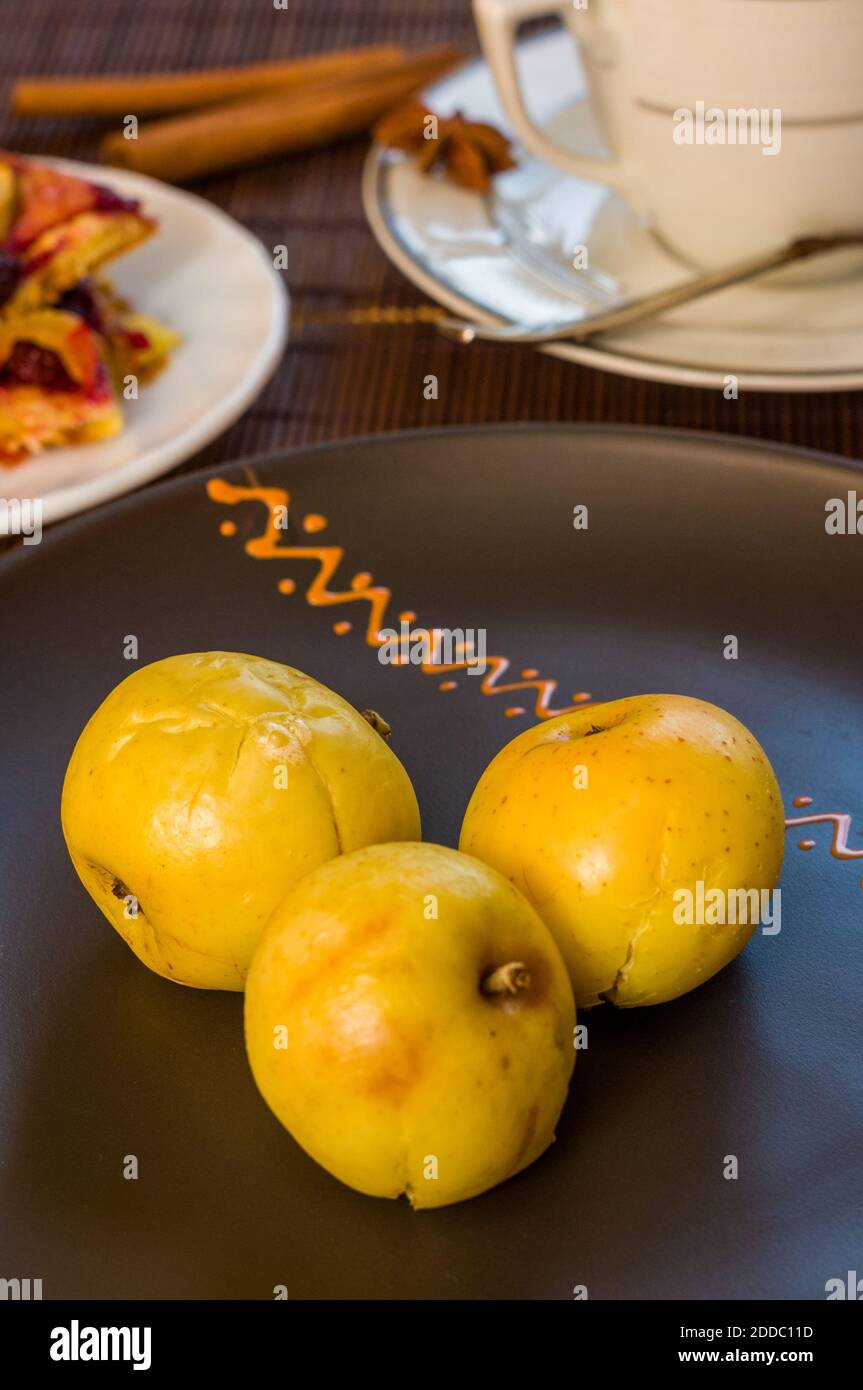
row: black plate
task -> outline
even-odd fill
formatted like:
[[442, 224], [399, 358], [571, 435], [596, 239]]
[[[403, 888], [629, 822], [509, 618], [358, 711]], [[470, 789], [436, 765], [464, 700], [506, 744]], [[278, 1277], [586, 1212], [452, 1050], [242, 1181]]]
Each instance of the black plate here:
[[[381, 665], [364, 641], [366, 602], [315, 608], [304, 600], [315, 562], [250, 558], [242, 543], [262, 530], [263, 504], [213, 502], [199, 475], [144, 492], [69, 525], [0, 564], [2, 875], [2, 1275], [43, 1278], [45, 1297], [268, 1297], [282, 1283], [293, 1298], [568, 1298], [579, 1284], [594, 1298], [825, 1298], [825, 1282], [862, 1266], [863, 863], [830, 857], [831, 825], [813, 828], [814, 851], [803, 854], [789, 831], [779, 936], [757, 936], [740, 960], [709, 984], [671, 1005], [628, 1012], [595, 1010], [554, 1149], [520, 1177], [465, 1205], [422, 1214], [345, 1189], [302, 1153], [259, 1099], [243, 1056], [240, 996], [189, 991], [158, 979], [137, 962], [78, 885], [62, 842], [57, 808], [64, 768], [80, 727], [112, 686], [129, 673], [123, 639], [137, 635], [141, 663], [185, 650], [237, 649], [291, 662], [388, 718], [421, 802], [426, 838], [454, 845], [471, 786], [495, 751], [534, 717], [535, 688], [485, 697], [473, 676], [442, 694], [437, 677]], [[341, 588], [364, 569], [394, 592], [390, 613], [413, 610], [425, 626], [486, 627], [490, 652], [559, 682], [553, 705], [583, 690], [602, 700], [640, 691], [682, 691], [726, 705], [763, 740], [787, 799], [808, 793], [816, 811], [852, 813], [849, 845], [863, 848], [863, 690], [860, 638], [863, 536], [827, 536], [824, 502], [863, 487], [863, 473], [837, 460], [692, 436], [593, 429], [531, 428], [394, 436], [233, 466], [217, 476], [290, 488], [292, 544], [345, 546]], [[306, 535], [300, 523], [311, 512], [328, 516], [327, 530]], [[573, 507], [588, 504], [589, 530], [573, 530]], [[124, 1155], [139, 1157], [139, 1180], [123, 1180]], [[725, 635], [739, 637], [739, 660], [723, 659]], [[738, 1180], [723, 1178], [727, 1154], [738, 1158]], [[292, 597], [276, 588], [288, 576], [298, 583]]]

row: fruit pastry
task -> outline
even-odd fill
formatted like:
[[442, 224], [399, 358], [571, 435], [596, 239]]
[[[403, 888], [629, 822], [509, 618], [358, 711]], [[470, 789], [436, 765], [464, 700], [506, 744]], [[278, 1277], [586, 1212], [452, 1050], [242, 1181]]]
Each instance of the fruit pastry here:
[[127, 379], [133, 375], [140, 383], [150, 380], [165, 364], [179, 337], [153, 317], [136, 313], [107, 285], [84, 281], [63, 293], [55, 306], [0, 320], [0, 464], [13, 464], [48, 447], [101, 440], [117, 434], [124, 428], [119, 399]]
[[146, 383], [166, 362], [179, 337], [152, 317], [139, 314], [108, 285], [91, 279], [94, 269], [137, 246], [156, 230], [156, 222], [142, 212], [138, 203], [90, 182], [0, 151], [0, 465], [15, 464], [50, 447], [97, 441], [116, 435], [124, 428], [120, 402], [130, 378]]
[[129, 252], [155, 232], [157, 222], [143, 213], [138, 202], [120, 197], [109, 188], [0, 151], [0, 316], [18, 315], [53, 303], [59, 296], [107, 262]]
[[97, 441], [118, 434], [124, 425], [115, 389], [105, 340], [75, 313], [49, 307], [19, 319], [0, 322], [0, 463], [16, 463], [51, 446]]
[[114, 289], [107, 281], [84, 280], [63, 294], [56, 307], [76, 314], [104, 339], [116, 385], [120, 389], [128, 376], [133, 375], [141, 382], [148, 382], [166, 364], [171, 352], [179, 343], [179, 335], [151, 316], [136, 312]]

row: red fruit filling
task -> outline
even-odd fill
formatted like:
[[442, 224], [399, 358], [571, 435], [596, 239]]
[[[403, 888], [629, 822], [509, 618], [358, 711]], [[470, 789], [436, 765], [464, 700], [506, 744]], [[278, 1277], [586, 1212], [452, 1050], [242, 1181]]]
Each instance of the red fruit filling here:
[[133, 348], [139, 350], [147, 350], [150, 346], [150, 340], [145, 333], [139, 330], [124, 330], [124, 335], [128, 344]]
[[138, 200], [122, 198], [111, 189], [100, 185], [91, 185], [94, 195], [93, 210], [101, 212], [130, 212], [135, 213], [139, 211], [140, 205]]
[[52, 351], [24, 340], [17, 343], [0, 373], [0, 385], [28, 385], [48, 391], [73, 391], [78, 389], [77, 384], [68, 373], [58, 355]]

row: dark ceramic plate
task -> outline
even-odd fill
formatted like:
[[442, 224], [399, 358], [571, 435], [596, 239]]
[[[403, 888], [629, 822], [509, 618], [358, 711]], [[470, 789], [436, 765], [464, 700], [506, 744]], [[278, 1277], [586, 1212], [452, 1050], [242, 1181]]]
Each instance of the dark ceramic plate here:
[[[301, 1152], [258, 1097], [243, 1055], [240, 996], [189, 991], [150, 975], [109, 928], [76, 880], [62, 842], [57, 808], [65, 765], [80, 727], [112, 686], [129, 673], [123, 641], [135, 634], [141, 663], [186, 650], [237, 649], [293, 663], [393, 722], [395, 748], [415, 781], [428, 839], [454, 844], [473, 782], [499, 747], [534, 718], [537, 699], [564, 707], [578, 691], [602, 700], [642, 691], [686, 692], [726, 705], [763, 740], [787, 799], [812, 796], [811, 812], [848, 813], [847, 845], [863, 850], [863, 689], [860, 627], [863, 537], [825, 533], [825, 502], [863, 487], [863, 473], [838, 460], [692, 436], [572, 427], [399, 435], [236, 465], [216, 475], [233, 483], [290, 489], [289, 546], [345, 548], [330, 590], [354, 595], [325, 606], [306, 601], [321, 564], [312, 557], [254, 558], [243, 546], [264, 530], [264, 502], [213, 500], [201, 475], [177, 479], [69, 524], [0, 563], [2, 875], [2, 1276], [42, 1278], [45, 1297], [268, 1298], [283, 1284], [293, 1298], [568, 1298], [579, 1284], [594, 1298], [817, 1298], [863, 1259], [863, 1067], [863, 862], [831, 857], [832, 822], [789, 831], [779, 936], [757, 935], [742, 957], [716, 979], [674, 1004], [628, 1012], [595, 1010], [554, 1149], [520, 1177], [465, 1205], [421, 1214], [344, 1188]], [[350, 584], [366, 570], [393, 593], [386, 617], [410, 610], [424, 626], [486, 627], [490, 652], [512, 662], [489, 695], [472, 676], [442, 692], [439, 677], [380, 664], [364, 636], [371, 606]], [[573, 507], [589, 506], [589, 530], [573, 530]], [[138, 1157], [139, 1180], [123, 1180], [124, 1157]], [[723, 658], [726, 635], [738, 636], [739, 660]], [[727, 1155], [737, 1156], [739, 1178], [724, 1178]], [[326, 529], [304, 530], [304, 518], [326, 516]]]

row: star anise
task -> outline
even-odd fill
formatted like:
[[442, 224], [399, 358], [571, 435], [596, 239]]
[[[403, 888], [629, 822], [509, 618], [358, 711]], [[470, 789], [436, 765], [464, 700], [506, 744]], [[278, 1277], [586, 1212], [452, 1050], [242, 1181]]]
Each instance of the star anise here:
[[423, 174], [440, 168], [455, 184], [475, 192], [484, 193], [489, 190], [494, 175], [516, 167], [509, 142], [503, 134], [487, 123], [468, 121], [458, 112], [451, 117], [438, 116], [418, 102], [412, 101], [389, 114], [376, 125], [373, 132], [376, 141], [385, 147], [399, 149], [415, 157], [417, 166]]

